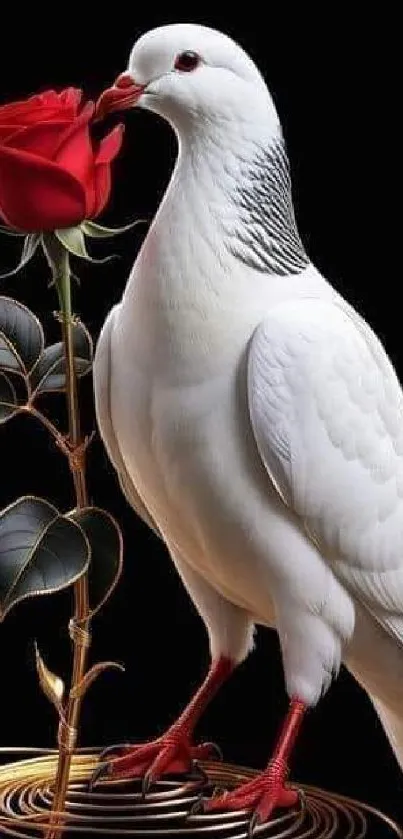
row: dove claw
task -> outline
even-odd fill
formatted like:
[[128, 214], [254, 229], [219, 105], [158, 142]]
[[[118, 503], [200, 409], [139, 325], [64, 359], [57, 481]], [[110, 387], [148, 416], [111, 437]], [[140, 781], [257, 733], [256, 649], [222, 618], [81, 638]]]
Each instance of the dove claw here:
[[106, 758], [110, 758], [113, 755], [115, 755], [120, 752], [123, 752], [131, 748], [129, 743], [122, 743], [106, 747], [100, 752], [99, 756], [99, 760], [103, 762]]
[[261, 825], [261, 820], [257, 812], [254, 812], [251, 816], [249, 820], [248, 827], [248, 839], [253, 839], [255, 832], [256, 827], [258, 827], [260, 823]]
[[189, 741], [188, 737], [179, 730], [172, 729], [158, 739], [142, 745], [135, 746], [128, 744], [122, 744], [106, 747], [99, 756], [100, 761], [108, 763], [109, 773], [112, 778], [126, 779], [143, 778], [146, 773], [151, 773], [153, 783], [164, 775], [188, 775], [190, 770], [194, 775], [192, 780], [205, 781], [206, 777], [200, 765], [203, 761], [211, 759], [211, 753], [214, 744], [206, 743], [195, 746]]
[[200, 794], [189, 810], [186, 817], [188, 819], [198, 815], [202, 815], [204, 812], [204, 798], [202, 794]]
[[198, 760], [193, 759], [191, 763], [191, 769], [190, 780], [193, 781], [200, 782], [204, 786], [208, 784], [209, 780], [207, 774], [201, 766]]
[[257, 825], [269, 821], [274, 811], [278, 808], [283, 809], [294, 808], [298, 801], [299, 796], [296, 789], [284, 785], [283, 779], [277, 770], [278, 766], [274, 765], [269, 766], [267, 770], [249, 781], [230, 791], [225, 791], [221, 796], [209, 798], [205, 805], [205, 812], [250, 811], [251, 821], [249, 825], [249, 837], [252, 836]]
[[204, 744], [204, 747], [210, 751], [211, 755], [212, 758], [218, 760], [218, 761], [223, 762], [224, 758], [223, 753], [221, 749], [216, 742], [209, 742]]
[[109, 775], [109, 766], [107, 762], [100, 762], [95, 768], [89, 780], [88, 787], [88, 791], [92, 792], [100, 780], [108, 775]]
[[142, 786], [141, 784], [142, 794], [142, 799], [145, 800], [149, 792], [154, 780], [153, 776], [151, 772], [147, 772], [144, 776], [142, 780]]

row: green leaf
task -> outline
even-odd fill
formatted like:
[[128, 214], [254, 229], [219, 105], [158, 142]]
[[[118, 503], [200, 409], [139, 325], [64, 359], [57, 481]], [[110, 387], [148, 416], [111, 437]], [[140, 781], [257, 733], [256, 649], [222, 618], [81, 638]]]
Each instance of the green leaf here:
[[87, 536], [91, 549], [91, 558], [88, 575], [89, 598], [91, 611], [94, 615], [108, 599], [120, 576], [123, 562], [123, 541], [119, 526], [110, 514], [96, 507], [89, 507], [81, 510], [75, 510], [69, 514], [69, 518], [78, 523]]
[[19, 409], [16, 393], [12, 383], [4, 373], [0, 373], [0, 424], [2, 424], [12, 417]]
[[19, 499], [0, 513], [0, 622], [16, 604], [29, 597], [57, 592], [69, 586], [84, 574], [89, 566], [90, 546], [84, 531], [72, 518], [61, 515], [53, 505], [43, 499], [28, 496]]
[[5, 279], [15, 275], [32, 259], [41, 241], [41, 235], [37, 233], [26, 235], [20, 260], [16, 267], [8, 272], [0, 274], [0, 279]]
[[33, 368], [44, 348], [44, 336], [42, 327], [38, 319], [27, 307], [11, 298], [0, 296], [0, 371], [7, 372], [12, 371], [24, 376]]
[[[66, 366], [63, 343], [59, 341], [45, 349], [31, 373], [30, 379], [32, 391], [35, 396], [45, 392], [64, 391], [66, 384]], [[91, 336], [85, 327], [81, 322], [75, 322], [72, 328], [75, 365], [76, 373], [80, 378], [91, 370], [93, 357], [93, 345]]]
[[91, 221], [85, 221], [81, 224], [81, 228], [84, 234], [92, 238], [107, 238], [121, 234], [136, 227], [138, 225], [146, 222], [147, 220], [143, 219], [139, 219], [127, 225], [117, 228], [109, 228], [95, 223]]
[[70, 253], [82, 259], [95, 263], [103, 263], [109, 261], [114, 257], [109, 256], [102, 259], [94, 259], [87, 253], [84, 234], [80, 227], [74, 227], [54, 231], [57, 238]]

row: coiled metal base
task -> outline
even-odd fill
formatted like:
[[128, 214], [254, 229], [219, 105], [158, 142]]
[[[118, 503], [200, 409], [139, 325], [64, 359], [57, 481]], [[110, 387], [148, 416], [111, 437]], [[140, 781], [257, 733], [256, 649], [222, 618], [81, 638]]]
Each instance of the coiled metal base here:
[[[224, 839], [245, 839], [248, 834], [249, 815], [244, 812], [187, 816], [200, 794], [202, 788], [194, 782], [164, 780], [155, 785], [144, 801], [138, 782], [103, 781], [92, 792], [88, 792], [88, 780], [97, 762], [98, 751], [80, 750], [73, 760], [70, 785], [63, 820], [64, 836], [137, 837], [159, 839], [171, 837], [197, 837]], [[364, 839], [403, 838], [403, 830], [376, 810], [347, 798], [302, 785], [300, 806], [291, 811], [277, 813], [271, 822], [256, 829], [258, 839]], [[0, 767], [0, 830], [3, 835], [29, 839], [46, 835], [50, 821], [57, 752], [32, 749], [0, 750], [0, 755], [19, 758]], [[254, 770], [218, 763], [207, 763], [202, 766], [209, 780], [209, 786], [203, 789], [203, 795], [213, 794], [215, 788], [231, 789], [256, 775]]]

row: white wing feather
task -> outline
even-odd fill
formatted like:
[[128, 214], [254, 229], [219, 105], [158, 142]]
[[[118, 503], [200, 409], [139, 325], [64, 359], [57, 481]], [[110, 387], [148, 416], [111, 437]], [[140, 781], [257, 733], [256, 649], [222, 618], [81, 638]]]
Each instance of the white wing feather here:
[[277, 305], [255, 331], [250, 347], [248, 371], [249, 408], [257, 445], [268, 472], [283, 501], [300, 515], [308, 532], [339, 578], [397, 640], [403, 644], [403, 393], [394, 370], [381, 344], [365, 322], [352, 310], [316, 300], [300, 300]]

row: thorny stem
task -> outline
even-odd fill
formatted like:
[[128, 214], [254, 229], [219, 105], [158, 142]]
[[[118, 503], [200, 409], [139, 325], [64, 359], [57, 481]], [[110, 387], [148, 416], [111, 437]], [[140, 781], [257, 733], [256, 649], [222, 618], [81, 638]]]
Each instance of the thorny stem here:
[[[66, 366], [66, 390], [69, 428], [68, 449], [73, 453], [78, 450], [81, 456], [75, 460], [68, 458], [74, 484], [77, 509], [82, 508], [88, 505], [85, 469], [85, 447], [81, 438], [79, 409], [77, 391], [77, 379], [74, 363], [73, 333], [72, 329], [73, 321], [71, 302], [71, 279], [68, 253], [54, 236], [48, 236], [44, 242], [45, 250], [59, 296], [63, 342]], [[60, 718], [58, 735], [59, 755], [55, 784], [51, 823], [46, 839], [53, 839], [62, 832], [61, 815], [64, 811], [72, 758], [76, 744], [82, 697], [78, 696], [73, 699], [70, 692], [64, 711], [64, 717]], [[70, 633], [74, 647], [73, 671], [72, 675], [71, 688], [76, 688], [85, 674], [90, 640], [89, 628], [90, 620], [89, 615], [88, 578], [86, 573], [74, 585], [75, 613], [70, 626]], [[41, 419], [47, 426], [47, 420], [41, 415]]]

